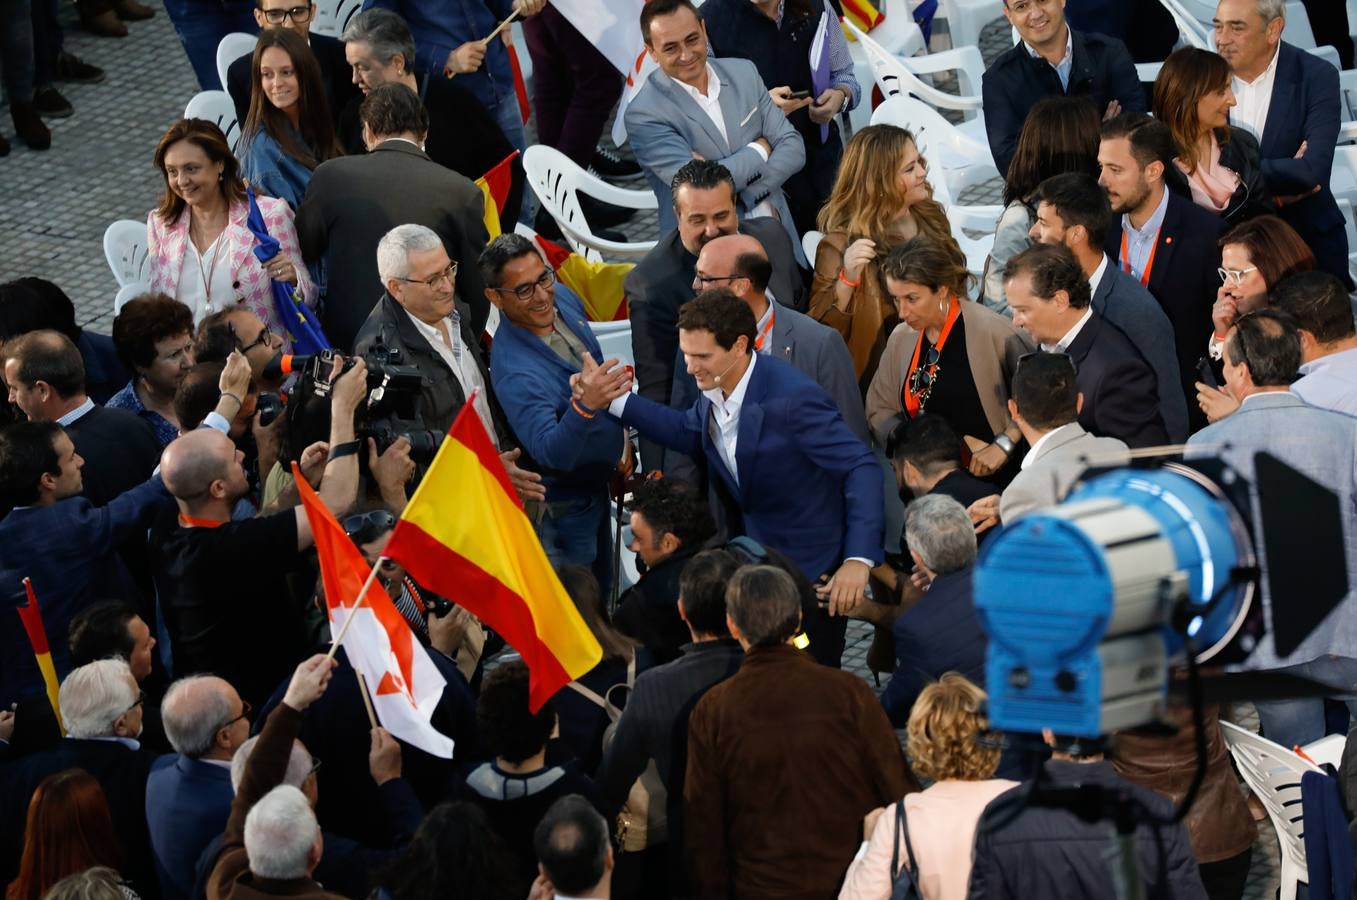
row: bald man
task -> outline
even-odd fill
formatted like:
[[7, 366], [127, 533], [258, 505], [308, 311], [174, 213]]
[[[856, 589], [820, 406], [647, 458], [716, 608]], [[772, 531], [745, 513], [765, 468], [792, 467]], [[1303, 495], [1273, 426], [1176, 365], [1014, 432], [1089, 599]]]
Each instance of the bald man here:
[[[304, 509], [299, 506], [256, 518], [232, 521], [232, 508], [249, 490], [240, 452], [224, 432], [200, 428], [181, 436], [167, 446], [161, 459], [161, 477], [177, 504], [177, 516], [163, 516], [152, 529], [151, 552], [157, 592], [169, 631], [175, 677], [210, 671], [227, 679], [247, 702], [260, 707], [307, 650], [301, 607], [290, 594], [288, 576], [296, 570], [314, 539]], [[330, 443], [315, 443], [303, 451], [300, 464], [308, 481], [320, 484], [319, 495], [336, 517], [344, 515], [354, 503], [357, 491], [359, 442], [354, 439], [354, 412], [367, 394], [367, 369], [361, 360], [336, 380], [331, 391]], [[246, 382], [250, 369], [239, 353], [233, 353], [227, 367], [243, 366]]]
[[[774, 355], [789, 363], [822, 386], [837, 405], [848, 427], [865, 443], [871, 443], [863, 403], [849, 350], [838, 332], [779, 302], [769, 289], [772, 267], [763, 245], [753, 235], [731, 234], [712, 239], [703, 246], [698, 257], [692, 289], [696, 293], [719, 287], [729, 288], [751, 308], [757, 323], [755, 350], [764, 355]], [[685, 409], [692, 405], [698, 394], [696, 382], [688, 372], [680, 353], [675, 369], [671, 406]]]

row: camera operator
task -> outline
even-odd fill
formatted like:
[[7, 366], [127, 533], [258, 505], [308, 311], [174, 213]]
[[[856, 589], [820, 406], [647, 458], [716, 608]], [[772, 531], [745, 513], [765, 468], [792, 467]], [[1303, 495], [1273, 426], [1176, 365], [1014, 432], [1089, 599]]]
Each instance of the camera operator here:
[[[272, 434], [262, 435], [260, 440], [256, 440], [258, 389], [253, 377], [240, 397], [239, 410], [231, 421], [227, 435], [243, 455], [243, 464], [250, 490], [237, 504], [233, 512], [233, 518], [250, 518], [259, 511], [260, 477], [276, 461], [276, 440]], [[176, 391], [174, 406], [176, 416], [185, 431], [196, 429], [221, 400], [222, 392], [218, 383], [225, 365], [224, 361], [203, 362], [199, 361], [186, 375]]]
[[194, 355], [197, 363], [224, 361], [233, 350], [241, 352], [249, 362], [253, 378], [260, 392], [277, 392], [285, 376], [280, 367], [270, 365], [278, 356], [284, 346], [283, 335], [275, 334], [253, 311], [239, 306], [216, 312], [204, 318], [198, 327], [194, 340]]

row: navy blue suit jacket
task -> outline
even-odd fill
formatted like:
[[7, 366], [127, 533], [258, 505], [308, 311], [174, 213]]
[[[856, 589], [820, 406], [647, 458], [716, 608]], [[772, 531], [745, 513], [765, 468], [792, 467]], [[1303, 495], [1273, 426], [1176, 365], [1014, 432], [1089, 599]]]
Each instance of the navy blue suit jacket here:
[[[1318, 186], [1320, 191], [1280, 208], [1279, 215], [1293, 227], [1313, 250], [1321, 270], [1329, 271], [1349, 285], [1347, 237], [1344, 220], [1329, 185], [1340, 120], [1340, 96], [1338, 72], [1328, 62], [1283, 41], [1279, 47], [1272, 96], [1260, 143], [1262, 173], [1269, 194], [1284, 197], [1306, 194]], [[1308, 142], [1306, 153], [1300, 160], [1294, 157], [1302, 142]]]
[[146, 816], [156, 871], [164, 900], [188, 900], [192, 897], [196, 863], [209, 843], [224, 832], [234, 794], [231, 785], [229, 768], [171, 753], [156, 760], [147, 781], [145, 802]]
[[937, 576], [920, 601], [898, 616], [893, 625], [897, 668], [881, 697], [882, 705], [895, 728], [905, 728], [914, 702], [925, 685], [948, 671], [957, 671], [977, 685], [985, 685], [985, 656], [987, 641], [974, 607], [972, 588], [973, 567]]
[[1162, 445], [1169, 441], [1159, 407], [1156, 376], [1124, 333], [1094, 313], [1066, 350], [1076, 367], [1076, 385], [1084, 397], [1077, 420], [1088, 432], [1099, 436], [1117, 438], [1132, 448]]
[[882, 472], [869, 448], [850, 431], [833, 400], [819, 385], [787, 363], [774, 357], [759, 356], [753, 366], [740, 412], [736, 452], [738, 485], [727, 468], [710, 437], [711, 400], [701, 395], [688, 410], [675, 410], [635, 395], [628, 397], [621, 420], [659, 443], [693, 457], [704, 455], [718, 492], [733, 501], [741, 522], [728, 522], [732, 536], [743, 533], [788, 555], [813, 582], [823, 573], [834, 573], [846, 558], [861, 557], [879, 563], [883, 558]]

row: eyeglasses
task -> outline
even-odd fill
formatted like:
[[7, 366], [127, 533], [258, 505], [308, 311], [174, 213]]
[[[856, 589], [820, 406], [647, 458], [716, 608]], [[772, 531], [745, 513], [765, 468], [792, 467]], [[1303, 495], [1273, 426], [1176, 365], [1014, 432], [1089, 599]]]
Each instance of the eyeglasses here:
[[931, 346], [925, 355], [922, 364], [915, 368], [910, 377], [910, 392], [916, 394], [931, 389], [940, 358], [940, 354], [936, 346]]
[[493, 288], [500, 293], [512, 293], [521, 301], [526, 302], [532, 298], [536, 289], [540, 287], [544, 291], [550, 290], [555, 281], [555, 273], [550, 269], [546, 269], [540, 277], [533, 282], [512, 288]]
[[448, 280], [450, 284], [454, 281], [457, 275], [459, 264], [454, 261], [444, 270], [427, 279], [414, 279], [395, 276], [396, 280], [412, 284], [420, 284], [431, 290], [435, 290], [444, 279]]
[[234, 723], [243, 719], [247, 719], [253, 709], [250, 703], [242, 700], [242, 713], [227, 720], [217, 727], [217, 731], [230, 727]]
[[125, 715], [140, 706], [144, 704], [146, 697], [144, 691], [138, 689], [137, 698], [134, 703], [125, 709], [120, 715]]
[[1237, 286], [1242, 285], [1243, 280], [1246, 275], [1257, 270], [1257, 266], [1252, 266], [1244, 269], [1230, 269], [1219, 267], [1217, 271], [1222, 283], [1227, 283], [1232, 282]]
[[285, 18], [290, 18], [296, 24], [303, 24], [310, 20], [312, 14], [310, 5], [305, 5], [284, 9], [277, 9], [261, 10], [268, 23], [275, 25], [281, 24]]
[[342, 520], [342, 526], [345, 532], [354, 543], [359, 545], [368, 543], [395, 527], [396, 518], [390, 511], [383, 509], [376, 509], [364, 513], [347, 516]]
[[254, 341], [247, 344], [242, 343], [236, 331], [233, 323], [227, 323], [231, 334], [235, 338], [239, 352], [245, 354], [259, 346], [271, 346], [272, 333], [268, 324], [264, 326]]
[[707, 276], [700, 274], [696, 274], [694, 278], [694, 283], [704, 286], [714, 282], [739, 280], [748, 276], [737, 274], [718, 276]]

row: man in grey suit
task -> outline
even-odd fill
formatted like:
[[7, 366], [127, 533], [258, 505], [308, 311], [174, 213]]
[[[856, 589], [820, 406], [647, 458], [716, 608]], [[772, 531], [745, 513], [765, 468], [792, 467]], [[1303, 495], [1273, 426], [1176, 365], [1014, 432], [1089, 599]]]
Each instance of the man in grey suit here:
[[303, 257], [311, 267], [323, 262], [325, 277], [323, 324], [331, 343], [346, 354], [384, 288], [377, 267], [376, 245], [387, 232], [401, 224], [422, 224], [438, 234], [451, 257], [463, 263], [454, 287], [458, 301], [470, 311], [472, 332], [480, 335], [488, 316], [489, 306], [475, 261], [489, 240], [483, 221], [484, 201], [480, 190], [467, 178], [432, 161], [422, 149], [430, 118], [420, 98], [403, 84], [393, 83], [375, 88], [363, 101], [360, 112], [368, 154], [331, 159], [317, 167], [295, 217]]
[[[870, 443], [864, 405], [849, 352], [840, 333], [782, 304], [769, 289], [772, 267], [768, 255], [758, 240], [752, 236], [736, 234], [716, 238], [705, 245], [698, 257], [692, 289], [695, 295], [716, 287], [726, 287], [748, 305], [755, 316], [757, 328], [754, 346], [756, 352], [781, 358], [816, 381], [834, 401], [849, 428], [865, 443]], [[693, 376], [688, 373], [680, 354], [676, 361], [670, 406], [686, 410], [696, 400], [699, 392]]]
[[[1265, 451], [1337, 495], [1341, 512], [1350, 592], [1292, 652], [1284, 657], [1277, 654], [1271, 633], [1265, 635], [1245, 664], [1250, 669], [1279, 670], [1332, 686], [1334, 699], [1343, 699], [1357, 717], [1357, 572], [1357, 418], [1308, 405], [1290, 389], [1302, 361], [1301, 340], [1293, 321], [1284, 313], [1265, 308], [1239, 317], [1227, 336], [1223, 356], [1226, 389], [1242, 405], [1234, 414], [1201, 430], [1188, 441], [1186, 458], [1219, 456], [1250, 483], [1256, 508], [1255, 455]], [[1325, 717], [1320, 697], [1255, 703], [1266, 737], [1288, 747], [1313, 741], [1325, 735]], [[1265, 612], [1271, 620], [1273, 599], [1266, 579], [1261, 587]], [[1266, 568], [1265, 547], [1256, 547]]]
[[1118, 465], [1129, 461], [1127, 445], [1120, 439], [1092, 436], [1076, 421], [1083, 396], [1078, 392], [1074, 368], [1067, 355], [1041, 353], [1024, 357], [1014, 375], [1008, 407], [1030, 448], [1022, 462], [1021, 470], [999, 497], [999, 518], [1005, 525], [1027, 513], [1060, 503], [1089, 465]]
[[1159, 304], [1144, 286], [1109, 259], [1102, 249], [1114, 216], [1107, 195], [1091, 175], [1068, 173], [1048, 178], [1037, 190], [1037, 218], [1029, 234], [1036, 243], [1062, 243], [1072, 251], [1090, 285], [1093, 311], [1123, 332], [1156, 375], [1160, 412], [1170, 441], [1177, 444], [1185, 440], [1189, 431], [1187, 398], [1182, 389], [1172, 324]]
[[640, 27], [648, 52], [658, 65], [626, 109], [624, 120], [631, 147], [657, 197], [661, 233], [675, 228], [669, 183], [679, 168], [694, 158], [720, 161], [733, 175], [744, 216], [777, 216], [790, 236], [799, 263], [806, 265], [782, 184], [805, 165], [805, 148], [800, 136], [772, 100], [754, 64], [741, 58], [708, 59], [706, 29], [690, 0], [648, 0], [641, 13]]

